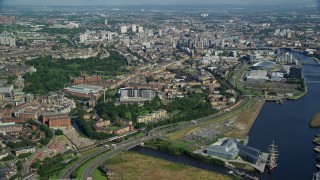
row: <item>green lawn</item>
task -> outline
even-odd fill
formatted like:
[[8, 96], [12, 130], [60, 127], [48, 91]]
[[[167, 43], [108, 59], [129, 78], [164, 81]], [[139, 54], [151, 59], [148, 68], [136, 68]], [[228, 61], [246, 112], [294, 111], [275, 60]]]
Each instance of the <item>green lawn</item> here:
[[95, 169], [93, 173], [93, 179], [96, 180], [104, 180], [108, 178], [102, 174], [100, 170], [96, 169]]

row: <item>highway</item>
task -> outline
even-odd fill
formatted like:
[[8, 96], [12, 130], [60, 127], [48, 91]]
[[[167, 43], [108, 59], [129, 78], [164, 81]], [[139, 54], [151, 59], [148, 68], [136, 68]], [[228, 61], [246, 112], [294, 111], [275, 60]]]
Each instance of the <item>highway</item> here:
[[[108, 153], [101, 158], [102, 159], [103, 159], [114, 156], [115, 155], [123, 150], [127, 148], [128, 149], [129, 147], [129, 149], [140, 144], [144, 140], [148, 138], [144, 137], [139, 137], [141, 138], [134, 139], [130, 139], [116, 144], [116, 148], [113, 149]], [[102, 147], [100, 150], [90, 155], [88, 155], [82, 158], [82, 159], [72, 166], [65, 171], [60, 178], [61, 179], [69, 179], [72, 172], [76, 170], [77, 168], [81, 166], [86, 162], [105, 152], [109, 151], [112, 148], [106, 148]], [[139, 142], [139, 144], [136, 143]]]
[[83, 172], [82, 177], [83, 180], [87, 180], [88, 178], [92, 178], [93, 180], [93, 173], [96, 168], [97, 168], [108, 159], [119, 154], [120, 153], [124, 150], [130, 149], [134, 147], [142, 144], [143, 140], [146, 140], [151, 138], [142, 137], [144, 138], [140, 138], [132, 142], [125, 144], [124, 144], [121, 146], [117, 147], [109, 152], [109, 153], [105, 155], [98, 160], [91, 164], [90, 164], [88, 168]]
[[84, 163], [89, 160], [95, 157], [104, 152], [110, 150], [108, 149], [102, 149], [90, 155], [86, 156], [79, 161], [75, 164], [66, 170], [62, 175], [60, 179], [69, 179], [72, 172], [74, 171]]

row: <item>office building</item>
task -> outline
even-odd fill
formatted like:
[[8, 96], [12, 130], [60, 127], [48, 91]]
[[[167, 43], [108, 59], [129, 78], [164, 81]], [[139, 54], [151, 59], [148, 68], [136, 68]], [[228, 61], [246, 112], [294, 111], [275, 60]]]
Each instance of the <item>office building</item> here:
[[122, 34], [128, 33], [127, 32], [127, 26], [121, 26], [120, 31]]
[[292, 54], [286, 53], [287, 54], [280, 55], [276, 58], [276, 62], [279, 63], [286, 63], [291, 64], [289, 63], [294, 63], [295, 61]]
[[12, 47], [16, 47], [16, 39], [17, 38], [6, 35], [0, 35], [0, 45], [8, 46]]
[[144, 32], [144, 28], [141, 26], [139, 26], [138, 31], [138, 33], [140, 33]]
[[80, 43], [84, 43], [87, 39], [87, 34], [81, 34], [79, 38], [80, 38]]
[[136, 33], [137, 29], [137, 27], [134, 23], [131, 28], [132, 32], [135, 33]]
[[151, 101], [155, 96], [155, 94], [153, 90], [141, 89], [121, 89], [120, 92], [121, 96], [120, 97], [120, 101], [123, 102], [136, 102]]
[[107, 33], [107, 38], [109, 41], [113, 39], [112, 33], [110, 32]]

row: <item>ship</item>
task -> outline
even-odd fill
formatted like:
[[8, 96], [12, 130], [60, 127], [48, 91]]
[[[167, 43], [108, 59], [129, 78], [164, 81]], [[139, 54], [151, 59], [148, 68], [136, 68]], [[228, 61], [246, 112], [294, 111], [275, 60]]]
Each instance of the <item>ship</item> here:
[[276, 148], [279, 147], [275, 145], [274, 142], [273, 140], [273, 142], [268, 149], [269, 155], [268, 163], [267, 164], [269, 168], [269, 172], [272, 173], [273, 173], [276, 167], [277, 167], [277, 163], [276, 162], [278, 158], [279, 154]]

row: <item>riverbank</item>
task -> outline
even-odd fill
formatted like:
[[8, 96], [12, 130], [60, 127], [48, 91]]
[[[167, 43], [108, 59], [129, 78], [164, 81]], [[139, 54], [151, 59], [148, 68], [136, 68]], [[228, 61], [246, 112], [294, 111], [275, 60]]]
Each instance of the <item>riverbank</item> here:
[[288, 100], [295, 100], [299, 99], [303, 97], [307, 94], [308, 89], [306, 84], [306, 80], [304, 80], [304, 84], [305, 90], [302, 92], [300, 93], [302, 94], [287, 97]]
[[320, 128], [320, 112], [317, 112], [311, 120], [309, 124], [310, 127], [313, 128]]
[[262, 108], [265, 103], [265, 99], [257, 99], [251, 107], [241, 112], [241, 113], [236, 119], [234, 123], [235, 123], [235, 128], [231, 131], [230, 132], [225, 134], [224, 136], [237, 138], [238, 139], [246, 139], [254, 123]]
[[112, 158], [106, 162], [107, 167], [112, 170], [112, 175], [109, 179], [148, 179], [152, 180], [163, 179], [215, 179], [228, 180], [233, 178], [216, 173], [208, 171], [193, 167], [178, 163], [174, 163], [166, 160], [160, 159], [145, 155], [140, 154], [135, 152], [128, 151], [120, 154]]

